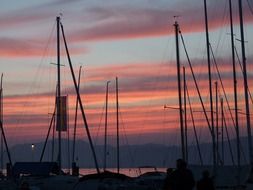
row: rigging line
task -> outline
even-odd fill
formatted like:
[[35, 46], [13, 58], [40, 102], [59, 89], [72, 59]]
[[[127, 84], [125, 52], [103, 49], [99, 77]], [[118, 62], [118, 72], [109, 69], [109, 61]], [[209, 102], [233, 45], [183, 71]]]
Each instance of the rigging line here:
[[[239, 57], [238, 51], [237, 51], [236, 47], [234, 47], [235, 49], [236, 56], [238, 60], [239, 65], [242, 73], [243, 73], [243, 70], [241, 61]], [[253, 98], [251, 93], [248, 86], [248, 90], [247, 88], [250, 98], [250, 99], [253, 105]]]
[[236, 129], [236, 127], [234, 119], [232, 113], [231, 108], [229, 104], [228, 98], [223, 84], [220, 73], [218, 67], [214, 54], [211, 44], [209, 44], [210, 48], [214, 63], [218, 76], [222, 89], [227, 105], [229, 110], [230, 116], [232, 120], [234, 128]]
[[70, 145], [70, 127], [68, 126], [70, 126], [69, 122], [70, 124], [69, 119], [69, 103], [68, 105], [69, 100], [69, 96], [67, 96], [67, 143], [68, 157], [69, 172], [70, 173], [71, 164], [71, 160]]
[[[10, 154], [8, 145], [4, 130], [3, 121], [3, 112], [1, 113], [2, 115], [0, 117], [1, 117], [0, 122], [1, 138], [1, 142], [2, 140], [1, 144], [2, 148], [1, 146], [2, 152], [3, 150], [3, 144], [4, 144], [6, 152], [7, 152], [8, 159], [11, 169], [13, 166], [11, 156]], [[1, 105], [2, 107], [0, 108], [2, 112], [3, 110], [3, 86], [2, 88], [3, 73], [1, 76], [1, 88], [0, 86], [1, 90], [1, 100], [0, 100], [2, 105]], [[1, 151], [2, 155], [3, 157], [3, 151], [2, 153]], [[3, 165], [3, 161], [2, 159], [2, 163]]]
[[127, 147], [127, 148], [129, 152], [130, 159], [133, 165], [135, 165], [135, 160], [133, 156], [132, 150], [130, 149], [130, 145], [126, 134], [125, 123], [124, 125], [123, 118], [121, 110], [120, 112], [121, 109], [119, 105], [119, 112], [121, 123], [121, 124], [124, 134]]
[[229, 147], [230, 155], [231, 153], [231, 158], [233, 165], [234, 167], [235, 165], [234, 158], [232, 149], [231, 142], [229, 137], [227, 125], [226, 120], [224, 116], [224, 112], [223, 115], [223, 117], [225, 129], [227, 137]]
[[[39, 73], [40, 70], [43, 62], [45, 58], [47, 52], [49, 48], [49, 44], [52, 38], [54, 31], [56, 27], [56, 21], [53, 26], [45, 47], [43, 51], [43, 54], [39, 64], [38, 68], [35, 73], [33, 82], [32, 83], [26, 94], [30, 94], [30, 93], [34, 95], [36, 93], [31, 93], [32, 90], [35, 89], [36, 84], [38, 79]], [[29, 103], [27, 100], [26, 102], [24, 102], [22, 106], [23, 106], [24, 109], [23, 110], [20, 114], [21, 115], [17, 120], [16, 118], [15, 126], [13, 134], [15, 137], [17, 132], [20, 127], [21, 121], [24, 116], [26, 112], [27, 106]]]
[[102, 113], [101, 111], [100, 117], [98, 129], [96, 133], [95, 140], [94, 139], [94, 144], [97, 145], [98, 141], [99, 132], [100, 130], [103, 117], [105, 109], [105, 103], [106, 105], [105, 101], [104, 104], [102, 108]]
[[[166, 139], [165, 141], [166, 137], [166, 122], [167, 124], [166, 117], [167, 119], [166, 112], [166, 108], [164, 108], [163, 115], [163, 128], [162, 141], [164, 146], [166, 143]], [[169, 153], [170, 152], [166, 151], [164, 153], [163, 160], [164, 158], [163, 163], [163, 167], [167, 166], [166, 165], [165, 162], [166, 164], [166, 158], [168, 158]]]
[[[218, 148], [217, 146], [217, 160], [220, 161], [217, 163], [221, 163], [219, 164], [224, 165], [224, 162], [223, 157]], [[220, 87], [218, 87], [217, 94], [218, 92], [218, 95], [217, 102], [218, 100], [217, 107], [219, 103], [219, 99], [220, 100], [222, 96], [221, 97]], [[219, 142], [219, 138], [218, 138], [220, 133], [219, 132], [218, 130], [217, 132], [217, 145], [218, 145], [220, 141]], [[222, 108], [220, 109], [219, 108], [218, 114], [218, 116], [220, 112], [224, 111], [225, 110], [220, 110], [222, 109], [224, 108]]]
[[246, 155], [243, 145], [242, 147], [242, 144], [240, 144], [240, 148], [243, 159], [243, 160], [246, 164], [247, 160]]
[[200, 90], [199, 90], [197, 82], [195, 76], [191, 62], [187, 51], [183, 36], [181, 30], [179, 30], [179, 32], [183, 46], [184, 50], [186, 54], [187, 59], [189, 64], [192, 76], [194, 80], [195, 88], [196, 86], [197, 91], [201, 104], [202, 108], [204, 112], [205, 118], [207, 122], [210, 133], [212, 134], [212, 130], [211, 127], [207, 114], [203, 101], [202, 96], [201, 98]]
[[188, 89], [188, 85], [186, 85], [186, 89], [188, 102], [190, 110], [191, 118], [193, 126], [195, 138], [197, 146], [197, 148], [198, 152], [201, 165], [203, 165], [203, 161], [200, 148], [199, 146], [199, 142], [197, 133], [194, 119], [192, 108], [190, 98]]
[[[72, 163], [76, 162], [75, 161], [75, 154], [76, 138], [76, 130], [77, 126], [78, 112], [78, 98], [76, 98], [75, 111], [74, 121], [73, 140], [72, 156]], [[80, 93], [80, 88], [81, 72], [82, 66], [79, 67], [78, 80], [78, 90]]]
[[213, 166], [214, 176], [216, 173], [216, 167], [217, 163], [216, 161], [217, 155], [216, 157], [215, 140], [214, 122], [213, 101], [212, 86], [211, 64], [209, 45], [209, 37], [208, 20], [207, 5], [206, 0], [204, 0], [205, 25], [206, 41], [207, 58], [208, 74], [208, 82], [209, 96], [209, 100], [210, 114], [211, 120], [210, 133], [212, 141], [212, 152], [213, 160], [212, 158]]
[[[236, 127], [234, 119], [232, 113], [228, 100], [225, 90], [223, 83], [221, 79], [220, 73], [218, 68], [217, 64], [213, 51], [212, 47], [210, 44], [210, 48], [213, 58], [217, 72], [222, 88], [225, 99], [228, 107], [230, 116], [232, 120], [235, 130], [236, 130]], [[238, 142], [241, 148], [240, 148], [242, 153], [245, 153], [243, 152], [242, 151], [242, 145], [240, 141]]]
[[[100, 115], [99, 123], [95, 138], [94, 139], [94, 145], [97, 146], [98, 144], [98, 138], [102, 123], [102, 121], [105, 109], [105, 102], [104, 100], [104, 105], [102, 109], [102, 111]], [[101, 154], [99, 155], [103, 155], [103, 149], [99, 149], [97, 151]]]
[[67, 54], [69, 65], [71, 72], [72, 77], [75, 88], [75, 90], [77, 94], [78, 100], [80, 107], [84, 124], [84, 129], [85, 127], [86, 132], [89, 142], [89, 143], [92, 153], [93, 158], [97, 173], [99, 174], [100, 173], [99, 168], [95, 151], [93, 144], [91, 135], [89, 129], [86, 117], [83, 106], [80, 94], [79, 93], [77, 86], [77, 83], [74, 71], [71, 60], [67, 44], [65, 36], [64, 29], [62, 23], [60, 23], [62, 34], [62, 36], [64, 41], [65, 49]]
[[223, 99], [221, 96], [221, 93], [219, 92], [220, 105], [221, 109], [220, 108], [221, 112], [221, 118], [220, 116], [221, 120], [221, 148], [222, 160], [221, 165], [224, 165], [225, 154], [224, 153], [224, 122], [223, 118], [224, 114]]
[[[241, 153], [245, 162], [246, 162], [246, 155], [244, 151], [243, 146], [241, 142], [239, 142], [240, 149], [240, 153]], [[219, 90], [219, 97], [221, 100], [222, 96]], [[223, 161], [224, 163], [224, 160]]]
[[52, 134], [51, 147], [51, 162], [55, 161], [54, 160], [54, 154], [55, 150], [54, 152], [55, 140], [55, 132], [56, 128], [55, 130], [56, 126], [55, 118], [54, 117], [53, 126]]
[[[226, 13], [226, 10], [228, 5], [228, 1], [226, 1], [223, 12], [222, 16], [223, 14], [222, 19], [222, 27], [220, 28], [224, 28], [226, 26], [225, 22], [228, 16]], [[218, 30], [220, 31], [219, 34], [218, 42], [215, 50], [215, 53], [217, 53], [219, 47], [221, 42], [222, 34], [222, 30]], [[225, 39], [224, 37], [223, 40]]]
[[253, 9], [251, 5], [250, 4], [249, 0], [247, 0], [247, 3], [250, 11], [253, 16]]
[[[52, 136], [52, 145], [51, 156], [51, 160], [53, 163], [54, 159], [55, 141], [56, 124], [56, 116], [55, 114], [53, 120], [54, 118], [54, 120], [52, 124], [53, 125]], [[57, 86], [56, 84], [55, 91], [55, 95], [54, 93], [55, 98], [54, 107], [54, 115], [55, 113], [57, 104], [56, 106], [57, 102], [56, 103], [57, 90]]]
[[6, 139], [4, 130], [2, 121], [0, 119], [0, 126], [1, 134], [3, 138], [5, 146], [5, 147], [7, 154], [9, 163], [11, 167], [13, 166], [10, 152], [9, 153], [9, 149], [8, 144]]
[[[170, 38], [168, 38], [166, 43], [166, 47], [164, 48], [164, 52], [162, 54], [162, 59], [160, 63], [159, 61], [159, 68], [156, 75], [155, 75], [154, 79], [155, 83], [154, 81], [155, 86], [151, 89], [152, 95], [153, 96], [159, 92], [157, 92], [158, 88], [157, 81], [159, 81], [160, 77], [158, 74], [165, 69], [162, 68], [167, 65], [167, 61], [165, 61], [165, 59], [166, 53], [170, 43]], [[150, 115], [150, 111], [147, 109], [148, 110], [144, 112], [144, 116], [147, 117], [151, 116]], [[152, 100], [149, 100], [147, 104], [148, 104], [147, 107], [150, 107], [152, 104]], [[140, 132], [137, 137], [139, 139], [142, 135]], [[146, 120], [143, 120], [142, 123], [142, 125], [145, 125]], [[171, 62], [170, 60], [169, 64]], [[173, 56], [168, 56], [171, 57]]]
[[[238, 52], [235, 46], [234, 47], [236, 56], [238, 60], [239, 65], [242, 73], [243, 73], [242, 63], [241, 63]], [[246, 161], [246, 156], [244, 151], [243, 150], [242, 144], [240, 142], [240, 147], [242, 155], [243, 153], [244, 161]], [[250, 98], [250, 99], [253, 105], [253, 98], [251, 93], [249, 89], [249, 88], [248, 86], [248, 91]]]
[[53, 125], [53, 121], [54, 123], [56, 109], [54, 109], [53, 115], [52, 115], [49, 128], [48, 131], [45, 142], [44, 143], [42, 151], [40, 158], [40, 162], [42, 162], [44, 155], [46, 147], [48, 140], [51, 130], [51, 129]]
[[[165, 133], [166, 129], [165, 131], [166, 119], [166, 112], [164, 107], [163, 116], [163, 121], [162, 126], [163, 130], [162, 139], [163, 144], [165, 144]], [[165, 152], [165, 154], [166, 154], [166, 153]]]

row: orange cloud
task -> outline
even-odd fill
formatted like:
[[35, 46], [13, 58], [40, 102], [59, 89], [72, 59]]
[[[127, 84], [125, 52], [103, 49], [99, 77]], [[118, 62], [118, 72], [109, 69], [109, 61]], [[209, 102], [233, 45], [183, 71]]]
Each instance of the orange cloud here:
[[[93, 68], [88, 71], [89, 75], [86, 75], [81, 84], [81, 92], [84, 105], [85, 111], [90, 129], [93, 135], [97, 134], [100, 125], [100, 134], [104, 124], [104, 111], [103, 109], [105, 101], [105, 81], [110, 77], [120, 73], [119, 78], [119, 91], [121, 119], [121, 127], [123, 124], [127, 134], [132, 135], [142, 133], [148, 134], [161, 131], [164, 129], [168, 130], [173, 129], [178, 127], [178, 110], [164, 109], [165, 104], [171, 107], [178, 108], [177, 85], [175, 70], [175, 66], [169, 65], [162, 65], [160, 66], [156, 63], [126, 64], [122, 66], [113, 65], [99, 68]], [[48, 92], [43, 94], [24, 96], [24, 95], [5, 97], [4, 102], [4, 122], [7, 133], [11, 139], [14, 135], [26, 136], [24, 135], [36, 137], [40, 139], [45, 137], [48, 128], [51, 115], [53, 111], [55, 98]], [[115, 84], [113, 78], [110, 84], [109, 93], [109, 133], [114, 136], [115, 132], [116, 111], [115, 108]], [[227, 74], [223, 75], [223, 80], [232, 108], [233, 106], [232, 69], [230, 63], [224, 60], [224, 63], [220, 69]], [[194, 111], [202, 111], [198, 98], [197, 93], [188, 69], [187, 70], [187, 82], [191, 99], [192, 106]], [[200, 74], [202, 75], [197, 75], [203, 100], [209, 111], [207, 71]], [[69, 97], [70, 126], [73, 127], [73, 122], [76, 97], [72, 87], [65, 91]], [[203, 113], [194, 113], [196, 125], [200, 130], [202, 126], [206, 126], [206, 122]], [[244, 112], [243, 92], [241, 82], [241, 77], [238, 78], [239, 92], [239, 108]], [[85, 134], [80, 112], [78, 113], [78, 134]], [[201, 67], [201, 63], [195, 60], [194, 69]], [[226, 105], [224, 103], [227, 117], [229, 118]], [[245, 122], [242, 114], [241, 119], [241, 123]], [[190, 116], [188, 116], [189, 120], [189, 126], [191, 126]], [[169, 66], [171, 75], [168, 75], [168, 69]], [[221, 88], [219, 96], [223, 96]], [[230, 126], [233, 124], [228, 122]], [[97, 76], [104, 76], [102, 78]]]

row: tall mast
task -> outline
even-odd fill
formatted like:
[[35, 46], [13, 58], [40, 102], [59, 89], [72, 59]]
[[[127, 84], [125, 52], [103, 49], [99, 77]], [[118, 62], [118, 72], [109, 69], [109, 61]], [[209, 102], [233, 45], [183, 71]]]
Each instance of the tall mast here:
[[61, 115], [60, 117], [61, 109], [61, 90], [60, 66], [60, 17], [57, 17], [57, 74], [58, 78], [57, 85], [57, 115], [58, 139], [58, 155], [59, 171], [61, 171], [61, 126]]
[[235, 53], [234, 46], [235, 48], [234, 41], [234, 37], [233, 20], [232, 6], [232, 2], [233, 1], [229, 0], [229, 5], [230, 19], [230, 23], [231, 41], [232, 58], [233, 70], [233, 75], [234, 91], [234, 95], [235, 117], [236, 136], [237, 146], [237, 164], [239, 168], [240, 166], [240, 159], [241, 161], [240, 154], [240, 145], [239, 147], [240, 139], [239, 137], [240, 133], [239, 129], [238, 112], [238, 106], [237, 89], [237, 77], [236, 72], [235, 57]]
[[51, 155], [52, 153], [51, 158], [52, 163], [54, 161], [55, 151], [55, 134], [56, 128], [57, 116], [56, 112], [57, 114], [57, 96], [58, 90], [57, 86], [59, 85], [56, 85], [55, 98], [55, 109], [54, 118], [53, 125], [52, 140], [52, 150]]
[[[9, 162], [9, 163], [12, 169], [13, 164], [12, 166], [12, 163], [11, 156], [9, 150], [7, 142], [5, 135], [3, 124], [3, 118], [1, 115], [0, 122], [1, 137], [1, 141], [5, 144], [5, 147], [7, 154]], [[1, 89], [1, 109], [3, 108], [2, 105], [3, 107], [3, 103], [2, 96], [3, 94], [2, 89], [2, 85], [3, 73], [1, 76], [1, 87], [0, 85]], [[1, 156], [3, 156], [3, 152], [1, 152]], [[3, 147], [0, 148], [3, 149]], [[3, 111], [2, 109], [1, 111]], [[2, 144], [1, 146], [3, 146]]]
[[187, 130], [188, 132], [187, 123], [187, 117], [186, 102], [186, 80], [185, 67], [183, 67], [183, 73], [184, 89], [184, 123], [185, 139], [185, 150], [186, 162], [188, 162], [188, 135]]
[[218, 115], [218, 83], [219, 82], [215, 81], [215, 90], [216, 100], [215, 98], [216, 102], [215, 101], [216, 105], [215, 108], [216, 106], [216, 144], [217, 156], [216, 160], [217, 158], [217, 163], [218, 165], [218, 160], [219, 156], [218, 158], [219, 150], [219, 146], [218, 141], [219, 143], [218, 139], [219, 141], [219, 133], [218, 118], [219, 120]]
[[244, 32], [243, 20], [242, 5], [242, 0], [238, 0], [239, 8], [240, 24], [241, 42], [242, 59], [243, 67], [243, 72], [244, 88], [245, 100], [246, 118], [247, 131], [248, 135], [248, 140], [249, 156], [250, 164], [253, 165], [253, 158], [252, 141], [251, 133], [250, 118], [249, 104], [248, 91], [247, 73], [246, 60], [245, 49]]
[[221, 107], [221, 124], [222, 138], [222, 145], [221, 143], [222, 149], [222, 164], [224, 164], [224, 160], [225, 156], [224, 151], [224, 111], [223, 102], [223, 98], [220, 99]]
[[204, 0], [205, 19], [206, 37], [207, 56], [208, 66], [209, 85], [209, 87], [210, 102], [211, 120], [211, 131], [213, 151], [213, 163], [214, 169], [216, 166], [216, 154], [215, 141], [214, 124], [213, 108], [212, 85], [211, 68], [210, 53], [210, 49], [209, 44], [210, 46], [209, 38], [208, 21], [207, 13], [207, 9], [206, 0]]
[[117, 132], [117, 172], [119, 173], [120, 168], [119, 159], [119, 108], [118, 93], [118, 77], [116, 77], [116, 116]]
[[107, 125], [108, 121], [107, 117], [108, 113], [108, 89], [110, 81], [107, 81], [106, 88], [106, 108], [105, 112], [106, 110], [105, 115], [105, 127], [104, 142], [104, 171], [106, 170], [107, 150]]
[[[3, 74], [1, 74], [1, 78], [0, 91], [0, 119], [3, 125], [3, 88], [2, 84], [3, 80]], [[1, 133], [0, 137], [1, 135], [1, 148], [0, 146], [1, 150], [1, 172], [3, 169], [3, 164], [4, 166], [3, 161], [3, 137]]]
[[179, 106], [179, 111], [180, 121], [181, 139], [181, 143], [182, 159], [186, 160], [185, 159], [185, 151], [184, 134], [183, 120], [182, 107], [182, 103], [181, 88], [181, 84], [180, 67], [180, 63], [179, 46], [179, 40], [178, 36], [179, 32], [179, 26], [177, 22], [176, 21], [174, 25], [175, 29], [176, 45], [176, 50], [177, 68], [177, 72], [178, 84], [178, 88]]

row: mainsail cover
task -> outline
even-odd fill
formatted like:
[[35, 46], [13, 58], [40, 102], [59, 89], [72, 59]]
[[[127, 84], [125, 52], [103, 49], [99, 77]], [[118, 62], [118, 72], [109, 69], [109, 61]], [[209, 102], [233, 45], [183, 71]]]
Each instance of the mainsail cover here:
[[67, 131], [68, 125], [68, 111], [67, 100], [67, 96], [61, 96], [59, 101], [59, 97], [57, 97], [56, 101], [57, 103], [60, 102], [60, 113], [56, 113], [59, 114], [59, 119], [57, 119], [57, 123], [56, 128], [57, 131]]

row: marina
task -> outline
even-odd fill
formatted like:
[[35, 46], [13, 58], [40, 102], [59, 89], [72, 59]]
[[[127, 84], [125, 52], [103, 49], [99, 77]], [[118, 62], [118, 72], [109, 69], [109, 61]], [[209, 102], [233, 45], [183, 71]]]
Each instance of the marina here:
[[[252, 39], [250, 35], [252, 31], [253, 2], [249, 0], [222, 0], [222, 2], [203, 0], [193, 0], [188, 2], [190, 6], [183, 6], [184, 0], [180, 1], [181, 6], [190, 12], [180, 10], [185, 16], [180, 16], [168, 7], [174, 3], [157, 2], [157, 9], [145, 3], [131, 2], [128, 9], [115, 7], [124, 5], [120, 0], [119, 5], [112, 3], [104, 7], [99, 4], [87, 4], [85, 16], [76, 23], [70, 13], [60, 13], [55, 18], [47, 41], [43, 35], [48, 28], [48, 19], [53, 17], [44, 16], [39, 19], [44, 28], [32, 21], [35, 25], [32, 34], [40, 33], [42, 39], [36, 39], [22, 32], [27, 39], [21, 43], [17, 42], [9, 46], [14, 38], [10, 40], [8, 35], [20, 36], [13, 30], [0, 37], [1, 76], [0, 93], [0, 124], [1, 128], [0, 151], [1, 174], [0, 179], [0, 189], [13, 190], [20, 189], [49, 190], [53, 189], [74, 190], [190, 190], [194, 189], [199, 190], [207, 189], [206, 179], [211, 189], [253, 189], [253, 150], [251, 126], [252, 120], [251, 113], [253, 102], [251, 92], [252, 80]], [[57, 2], [49, 3], [53, 9], [57, 3], [64, 7], [70, 5], [78, 11], [83, 2]], [[5, 62], [10, 59], [15, 62], [21, 61], [23, 66], [27, 60], [30, 67], [6, 67]], [[157, 58], [159, 42], [163, 44], [168, 39], [162, 60]], [[38, 65], [36, 59], [43, 53], [37, 53], [46, 42], [41, 61]], [[3, 33], [10, 28], [0, 18], [0, 29], [3, 25]], [[31, 93], [26, 94], [22, 91], [26, 86], [30, 86]], [[34, 83], [27, 75], [32, 72], [35, 76]], [[43, 6], [37, 6], [39, 12], [45, 14]], [[152, 26], [163, 27], [158, 30], [151, 30]], [[85, 60], [85, 64], [76, 64], [80, 59]], [[23, 44], [30, 45], [31, 49], [22, 48]], [[11, 47], [22, 44], [19, 50]], [[160, 25], [160, 19], [169, 23]], [[132, 15], [139, 19], [139, 23], [133, 19]], [[138, 56], [143, 57], [143, 63], [139, 60]], [[148, 47], [145, 43], [156, 44]], [[170, 19], [162, 18], [168, 14]], [[87, 27], [82, 20], [87, 21]], [[127, 64], [120, 60], [131, 62]], [[198, 14], [197, 20], [194, 11]]]

